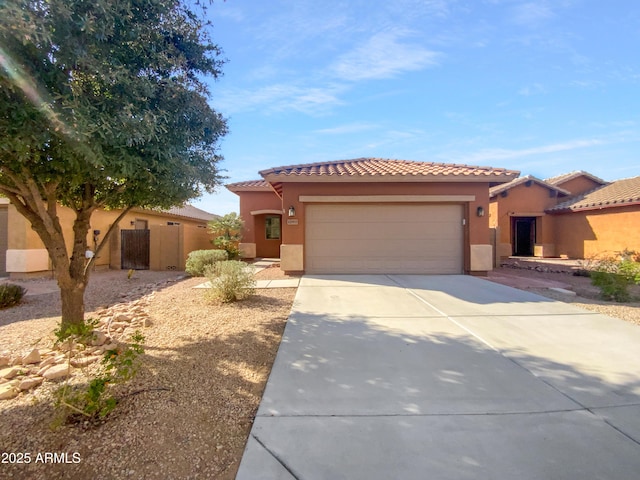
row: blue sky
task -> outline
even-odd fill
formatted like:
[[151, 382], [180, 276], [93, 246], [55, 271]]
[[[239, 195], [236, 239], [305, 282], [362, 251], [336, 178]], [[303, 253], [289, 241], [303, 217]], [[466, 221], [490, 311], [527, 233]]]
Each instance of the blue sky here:
[[[259, 178], [258, 170], [283, 165], [364, 157], [375, 157], [505, 167], [544, 178], [574, 170], [586, 170], [607, 180], [640, 175], [640, 2], [631, 0], [348, 0], [231, 0], [214, 2], [207, 13], [213, 24], [212, 37], [227, 57], [223, 78], [211, 83], [212, 105], [228, 118], [230, 132], [220, 145], [228, 182]], [[207, 195], [192, 203], [215, 214], [238, 211], [238, 197], [221, 187], [219, 194]]]

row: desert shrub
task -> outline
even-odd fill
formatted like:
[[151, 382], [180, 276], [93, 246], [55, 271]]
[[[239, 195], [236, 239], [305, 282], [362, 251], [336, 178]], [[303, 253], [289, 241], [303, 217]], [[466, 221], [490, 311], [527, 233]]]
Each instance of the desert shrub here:
[[20, 286], [15, 284], [6, 283], [0, 285], [0, 309], [5, 308], [11, 307], [19, 304], [26, 293], [26, 289]]
[[592, 284], [600, 288], [602, 298], [606, 300], [613, 300], [617, 302], [626, 302], [630, 300], [628, 289], [629, 282], [624, 276], [614, 273], [602, 271], [593, 271], [590, 276]]
[[242, 238], [242, 232], [244, 225], [243, 220], [239, 217], [237, 213], [233, 212], [226, 215], [214, 221], [209, 222], [209, 232], [214, 235], [213, 245], [226, 251], [228, 255], [228, 260], [234, 260], [238, 258], [240, 253], [239, 247], [239, 243]]
[[205, 276], [205, 267], [228, 259], [228, 253], [224, 250], [197, 250], [189, 253], [186, 262], [185, 270], [190, 276], [199, 277]]
[[[138, 357], [144, 352], [143, 348], [144, 336], [137, 330], [131, 337], [130, 344], [105, 351], [99, 370], [90, 373], [90, 381], [86, 384], [71, 384], [68, 380], [54, 392], [54, 403], [56, 414], [52, 427], [80, 420], [84, 421], [104, 418], [116, 407], [118, 402], [114, 395], [114, 387], [131, 379], [137, 373]], [[95, 323], [89, 322], [80, 326], [77, 333], [58, 330], [55, 333], [59, 342], [65, 342], [86, 341]], [[69, 349], [69, 360], [71, 356], [71, 349]]]
[[256, 282], [254, 278], [254, 267], [241, 261], [233, 260], [229, 260], [216, 263], [205, 268], [205, 273], [211, 284], [210, 296], [214, 300], [223, 303], [231, 302], [244, 299], [254, 294]]
[[626, 302], [630, 300], [630, 295], [628, 291], [629, 285], [636, 284], [640, 284], [640, 263], [634, 261], [624, 254], [620, 257], [605, 257], [596, 262], [590, 275], [592, 284], [599, 287], [602, 297], [606, 300], [613, 300], [617, 302]]

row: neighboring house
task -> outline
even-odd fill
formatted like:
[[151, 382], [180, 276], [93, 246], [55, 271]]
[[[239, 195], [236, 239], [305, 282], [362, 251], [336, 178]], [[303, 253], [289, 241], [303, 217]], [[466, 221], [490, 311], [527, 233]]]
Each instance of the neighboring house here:
[[496, 241], [496, 254], [501, 258], [512, 256], [555, 256], [555, 232], [552, 218], [544, 211], [558, 204], [558, 199], [566, 199], [572, 194], [568, 191], [531, 176], [525, 176], [499, 186], [491, 187], [490, 192], [490, 198], [489, 219], [490, 227], [495, 229]]
[[[219, 217], [189, 205], [164, 211], [134, 209], [127, 213], [112, 233], [108, 242], [98, 256], [95, 267], [123, 269], [184, 270], [187, 254], [194, 250], [211, 248], [211, 238], [206, 223]], [[52, 270], [47, 251], [28, 221], [5, 199], [0, 198], [0, 257], [6, 261], [0, 264], [0, 275], [9, 274], [13, 278], [41, 275]], [[89, 249], [94, 250], [121, 211], [115, 210], [97, 210], [92, 216], [88, 240]], [[65, 207], [59, 207], [59, 215], [68, 247], [71, 247], [73, 212]], [[6, 235], [6, 244], [2, 241]]]
[[547, 212], [554, 220], [556, 235], [556, 254], [575, 258], [586, 258], [628, 250], [640, 251], [640, 176], [631, 178], [618, 180], [597, 188], [589, 190], [548, 209]]
[[483, 274], [492, 269], [493, 257], [488, 218], [489, 188], [516, 178], [520, 172], [497, 168], [369, 158], [352, 160], [293, 165], [260, 171], [261, 180], [229, 184], [227, 188], [240, 196], [240, 213], [245, 223], [245, 232], [241, 246], [244, 256], [276, 256], [278, 246], [282, 269], [287, 272], [304, 272], [308, 274], [356, 273], [382, 273]]
[[616, 181], [609, 183], [587, 172], [578, 171], [543, 180], [530, 176], [523, 177], [490, 189], [490, 226], [495, 229], [497, 257], [517, 256], [587, 258], [599, 255], [615, 253], [625, 249], [640, 250], [640, 177]]
[[608, 184], [609, 183], [585, 171], [575, 171], [547, 179], [546, 178], [545, 182], [556, 187], [561, 188], [569, 192], [573, 196], [595, 189]]

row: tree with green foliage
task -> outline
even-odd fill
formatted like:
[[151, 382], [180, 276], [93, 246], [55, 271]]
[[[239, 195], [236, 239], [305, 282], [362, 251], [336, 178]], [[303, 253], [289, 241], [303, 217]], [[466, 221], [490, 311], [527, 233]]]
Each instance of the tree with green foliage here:
[[242, 238], [242, 230], [244, 226], [243, 220], [239, 217], [237, 213], [232, 212], [216, 220], [209, 222], [209, 230], [214, 236], [213, 242], [215, 246], [226, 251], [228, 255], [228, 259], [232, 260], [239, 257], [239, 243]]
[[[209, 105], [210, 94], [203, 79], [221, 75], [220, 49], [211, 41], [200, 11], [195, 11], [194, 3], [183, 0], [9, 0], [0, 3], [0, 191], [31, 224], [47, 249], [61, 291], [63, 327], [84, 321], [84, 294], [94, 260], [111, 232], [107, 232], [91, 260], [84, 258], [92, 213], [101, 208], [123, 210], [115, 224], [132, 208], [166, 208], [181, 204], [205, 191], [212, 192], [220, 183], [218, 144], [227, 131], [226, 120]], [[69, 206], [75, 213], [72, 239], [64, 239], [57, 205]], [[69, 256], [66, 242], [72, 242]]]

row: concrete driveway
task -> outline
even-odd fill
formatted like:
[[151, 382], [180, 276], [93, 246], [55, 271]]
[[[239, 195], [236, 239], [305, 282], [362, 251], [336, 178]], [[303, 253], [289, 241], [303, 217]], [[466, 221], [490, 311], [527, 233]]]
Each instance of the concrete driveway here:
[[635, 479], [640, 477], [640, 327], [526, 292], [468, 276], [362, 276], [306, 276], [302, 278], [288, 324], [240, 465], [238, 480], [273, 479], [494, 479], [498, 480]]

